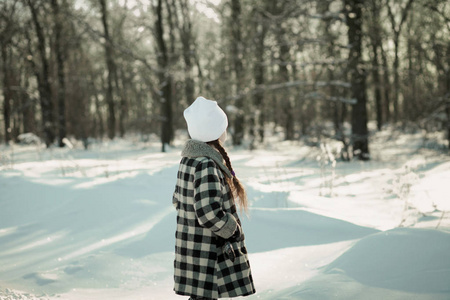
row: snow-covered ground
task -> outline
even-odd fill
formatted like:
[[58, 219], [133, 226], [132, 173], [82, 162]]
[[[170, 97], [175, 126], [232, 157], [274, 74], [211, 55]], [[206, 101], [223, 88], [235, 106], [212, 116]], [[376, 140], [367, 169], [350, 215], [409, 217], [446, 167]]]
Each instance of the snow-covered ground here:
[[[320, 149], [307, 146], [301, 142], [273, 142], [258, 150], [251, 151], [229, 148], [236, 172], [247, 188], [251, 206], [248, 217], [242, 216], [257, 294], [246, 299], [450, 299], [450, 156], [431, 150], [419, 149], [423, 143], [419, 134], [401, 135], [386, 131], [374, 136], [371, 141], [372, 162], [333, 162], [333, 157]], [[166, 153], [159, 153], [160, 144], [129, 139], [92, 145], [87, 152], [80, 148], [47, 150], [37, 146], [1, 146], [0, 154], [0, 299], [185, 299], [172, 292], [172, 273], [175, 224], [175, 212], [171, 204], [182, 140]]]

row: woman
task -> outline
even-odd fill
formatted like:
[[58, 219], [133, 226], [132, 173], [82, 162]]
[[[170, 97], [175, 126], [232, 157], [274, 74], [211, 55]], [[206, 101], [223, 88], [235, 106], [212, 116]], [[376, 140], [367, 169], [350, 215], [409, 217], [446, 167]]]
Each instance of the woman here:
[[229, 297], [245, 296], [255, 293], [253, 282], [242, 230], [235, 203], [237, 199], [241, 208], [247, 209], [247, 200], [244, 189], [234, 173], [228, 156], [222, 144], [226, 137], [226, 131], [228, 124], [227, 116], [215, 101], [208, 100], [202, 97], [198, 97], [191, 106], [184, 111], [189, 133], [192, 139], [187, 142], [182, 152], [182, 156], [177, 177], [177, 182], [173, 198], [173, 203], [177, 210], [177, 224], [174, 269], [175, 289], [176, 294], [190, 296], [190, 299], [199, 299], [208, 300]]

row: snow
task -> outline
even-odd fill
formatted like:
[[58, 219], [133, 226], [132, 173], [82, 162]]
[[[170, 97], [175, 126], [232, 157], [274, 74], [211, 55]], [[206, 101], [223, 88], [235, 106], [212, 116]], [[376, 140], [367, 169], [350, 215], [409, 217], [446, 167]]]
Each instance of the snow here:
[[[274, 135], [270, 144], [253, 151], [228, 148], [236, 172], [246, 186], [251, 204], [248, 216], [241, 214], [257, 293], [247, 299], [450, 299], [450, 204], [447, 185], [450, 180], [450, 157], [432, 149], [420, 148], [423, 144], [418, 134], [401, 134], [385, 130], [371, 138], [372, 161], [363, 163], [334, 161], [333, 155], [323, 155], [320, 148], [310, 147], [301, 142], [280, 142]], [[94, 144], [86, 151], [76, 144], [70, 149], [45, 149], [40, 144], [1, 146], [0, 175], [0, 299], [184, 299], [173, 293], [172, 269], [176, 215], [171, 202], [183, 139], [179, 139], [168, 153], [159, 153], [160, 146], [156, 141], [142, 142], [134, 138]], [[330, 142], [321, 149], [335, 150], [339, 145]]]

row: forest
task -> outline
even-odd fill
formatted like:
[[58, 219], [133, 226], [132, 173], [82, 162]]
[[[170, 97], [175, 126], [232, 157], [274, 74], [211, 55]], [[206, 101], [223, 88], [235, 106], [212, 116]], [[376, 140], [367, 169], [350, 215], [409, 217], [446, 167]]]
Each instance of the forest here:
[[64, 147], [68, 138], [83, 142], [85, 148], [95, 139], [113, 139], [136, 133], [144, 139], [153, 134], [160, 139], [162, 152], [174, 141], [176, 130], [186, 128], [181, 112], [200, 95], [215, 100], [228, 112], [231, 143], [252, 149], [264, 143], [268, 130], [282, 134], [285, 140], [309, 139], [313, 143], [325, 138], [342, 141], [342, 159], [370, 160], [370, 122], [378, 132], [390, 125], [403, 131], [441, 132], [450, 143], [450, 2], [443, 0], [214, 0], [4, 0], [0, 2], [1, 90], [0, 143], [20, 142], [21, 133], [32, 133], [40, 138], [47, 147]]

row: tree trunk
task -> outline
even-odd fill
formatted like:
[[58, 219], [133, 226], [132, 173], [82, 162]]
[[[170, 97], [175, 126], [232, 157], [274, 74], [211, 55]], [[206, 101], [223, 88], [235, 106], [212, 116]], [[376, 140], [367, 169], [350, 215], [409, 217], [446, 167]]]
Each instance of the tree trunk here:
[[443, 74], [445, 82], [444, 98], [446, 98], [446, 105], [447, 127], [447, 132], [448, 148], [450, 152], [450, 43], [447, 44], [446, 55], [443, 57], [446, 57], [445, 62], [446, 60], [446, 66], [444, 71]]
[[90, 74], [90, 78], [89, 83], [91, 90], [93, 91], [95, 108], [95, 116], [96, 120], [93, 122], [97, 125], [95, 129], [95, 132], [96, 136], [100, 136], [101, 139], [103, 139], [105, 134], [104, 122], [103, 117], [101, 111], [101, 107], [100, 100], [98, 96], [98, 90], [95, 84], [95, 78], [93, 74]]
[[382, 129], [383, 121], [383, 117], [382, 110], [383, 112], [382, 101], [380, 83], [380, 79], [379, 68], [380, 68], [378, 56], [378, 52], [379, 46], [377, 43], [373, 43], [372, 46], [373, 55], [372, 62], [372, 67], [373, 71], [372, 72], [374, 87], [375, 104], [376, 110], [377, 129], [380, 131]]
[[[288, 43], [285, 39], [285, 31], [280, 27], [278, 34], [278, 40], [280, 55], [280, 64], [279, 69], [280, 75], [282, 82], [287, 82], [290, 80], [287, 65], [290, 59], [290, 48]], [[294, 128], [293, 111], [293, 107], [291, 101], [291, 97], [289, 92], [282, 92], [283, 96], [281, 100], [282, 109], [285, 118], [284, 122], [285, 134], [285, 140], [294, 140]]]
[[394, 77], [394, 95], [393, 99], [394, 119], [394, 123], [398, 122], [400, 115], [399, 106], [400, 80], [400, 76], [398, 68], [399, 68], [399, 57], [398, 53], [399, 49], [399, 40], [403, 24], [407, 18], [408, 12], [414, 0], [408, 0], [406, 7], [402, 9], [401, 14], [401, 21], [397, 24], [394, 14], [389, 4], [390, 0], [387, 0], [388, 15], [389, 15], [391, 23], [391, 28], [394, 34], [394, 61], [393, 65]]
[[9, 68], [10, 64], [8, 62], [8, 53], [6, 43], [2, 42], [1, 48], [3, 79], [3, 97], [4, 95], [3, 110], [4, 124], [5, 144], [8, 144], [11, 139], [11, 102], [12, 94], [11, 96], [12, 91], [10, 85], [10, 75]]
[[362, 62], [362, 26], [363, 18], [362, 14], [363, 0], [345, 0], [346, 14], [346, 20], [348, 28], [348, 40], [350, 46], [348, 68], [349, 66], [352, 87], [351, 88], [353, 98], [357, 99], [357, 103], [352, 107], [352, 128], [353, 150], [353, 156], [361, 160], [370, 160], [368, 138], [366, 97], [365, 72], [359, 67]]
[[447, 46], [446, 56], [447, 58], [447, 66], [445, 74], [446, 78], [446, 91], [445, 96], [447, 97], [446, 102], [447, 125], [447, 130], [448, 148], [450, 152], [450, 43], [448, 43]]
[[[121, 70], [117, 70], [117, 68], [115, 68], [115, 72], [114, 76], [115, 86], [118, 92], [120, 98], [119, 107], [119, 135], [122, 139], [125, 135], [126, 129], [125, 123], [127, 115], [128, 110], [127, 99], [127, 95], [126, 80], [124, 72]], [[120, 81], [119, 79], [120, 76]]]
[[[255, 46], [254, 50], [255, 56], [255, 61], [253, 69], [254, 80], [256, 87], [261, 86], [265, 83], [264, 56], [265, 39], [267, 32], [267, 22], [261, 14], [255, 11], [255, 18], [257, 18], [256, 22], [254, 22], [254, 30], [255, 34], [254, 41]], [[255, 147], [257, 136], [260, 142], [264, 141], [265, 110], [264, 105], [264, 95], [262, 91], [257, 91], [253, 97], [253, 104], [254, 108], [252, 111], [249, 123], [249, 133], [252, 141], [251, 148]]]
[[183, 59], [185, 67], [184, 74], [185, 90], [185, 94], [188, 105], [194, 100], [195, 87], [193, 77], [193, 60], [194, 54], [196, 51], [192, 48], [195, 46], [194, 39], [192, 33], [192, 25], [188, 3], [186, 0], [179, 1], [181, 7], [181, 11], [183, 19], [183, 24], [178, 24], [180, 35], [180, 39], [182, 43], [183, 51]]
[[393, 118], [394, 124], [398, 122], [399, 120], [399, 103], [398, 105], [399, 97], [399, 93], [400, 89], [399, 82], [399, 69], [398, 71], [399, 63], [398, 48], [399, 44], [398, 37], [394, 37], [394, 53], [395, 53], [393, 66], [394, 78], [394, 87], [393, 108]]
[[[326, 48], [324, 52], [327, 58], [336, 58], [335, 44], [335, 38], [332, 31], [332, 26], [335, 21], [329, 18], [324, 20], [324, 37], [327, 43]], [[325, 108], [331, 111], [334, 127], [335, 133], [335, 137], [342, 140], [345, 139], [342, 129], [343, 126], [339, 111], [340, 106], [338, 102], [333, 102], [324, 104], [324, 105], [329, 106]], [[319, 14], [325, 15], [330, 12], [330, 8], [331, 2], [324, 1], [320, 7]], [[335, 77], [335, 71], [334, 67], [327, 67], [327, 78], [328, 82], [334, 82], [336, 78]], [[338, 90], [335, 85], [329, 85], [328, 90], [328, 96], [334, 97], [338, 96]]]
[[372, 72], [374, 87], [375, 104], [377, 125], [377, 129], [380, 130], [382, 129], [383, 121], [383, 110], [381, 90], [380, 69], [379, 59], [378, 55], [381, 43], [380, 30], [381, 30], [380, 25], [379, 15], [380, 9], [375, 0], [371, 0], [372, 8], [372, 23], [371, 32], [369, 33], [372, 49]]
[[[243, 65], [241, 56], [242, 54], [241, 48], [242, 48], [241, 19], [241, 5], [240, 0], [231, 0], [231, 29], [232, 33], [231, 50], [232, 60], [236, 83], [236, 94], [238, 94], [242, 91], [243, 83]], [[241, 145], [244, 137], [245, 122], [244, 118], [245, 112], [245, 102], [244, 97], [236, 99], [235, 106], [238, 108], [238, 112], [235, 117], [234, 124], [234, 133], [232, 137], [233, 145]]]
[[13, 72], [12, 68], [13, 64], [12, 60], [11, 41], [16, 32], [17, 29], [15, 25], [16, 21], [14, 18], [16, 9], [17, 0], [13, 1], [5, 2], [1, 4], [0, 35], [0, 52], [3, 77], [3, 110], [4, 132], [5, 135], [4, 140], [7, 146], [12, 138], [11, 120], [13, 108], [11, 107], [13, 98], [13, 87], [15, 84], [12, 78]]
[[391, 88], [389, 70], [389, 66], [387, 58], [387, 55], [383, 48], [382, 44], [380, 44], [381, 56], [382, 56], [383, 78], [383, 92], [384, 96], [383, 109], [386, 123], [387, 122], [391, 121], [391, 110], [390, 106], [391, 101], [390, 100]]
[[[27, 133], [30, 132], [36, 132], [36, 115], [35, 102], [26, 91], [21, 92], [22, 104], [22, 122], [23, 132]], [[30, 88], [30, 84], [29, 79], [31, 78], [27, 76], [23, 79], [25, 80], [24, 85], [25, 90], [28, 90]]]
[[447, 99], [446, 106], [447, 125], [447, 133], [448, 149], [450, 152], [450, 99]]
[[166, 7], [167, 13], [167, 22], [169, 26], [168, 28], [169, 30], [169, 38], [170, 44], [169, 42], [170, 49], [169, 53], [173, 55], [174, 53], [175, 55], [175, 46], [176, 42], [174, 30], [175, 30], [174, 22], [174, 18], [178, 18], [176, 9], [172, 12], [172, 5], [168, 2], [172, 0], [165, 0]]
[[[278, 66], [280, 78], [280, 82], [289, 82], [290, 80], [289, 72], [287, 67], [291, 59], [290, 52], [290, 45], [286, 37], [286, 31], [281, 24], [277, 24], [276, 35], [276, 40], [279, 52], [279, 60], [280, 62]], [[281, 101], [280, 99], [281, 110], [283, 114], [283, 125], [285, 133], [285, 140], [294, 140], [294, 114], [292, 102], [292, 98], [291, 94], [287, 91], [281, 91]], [[285, 7], [285, 3], [281, 3], [280, 6], [274, 2], [272, 9], [275, 15], [281, 15], [284, 11]]]
[[57, 91], [58, 99], [58, 143], [59, 147], [64, 147], [63, 139], [65, 138], [66, 134], [66, 128], [65, 105], [65, 85], [64, 62], [64, 56], [61, 37], [62, 31], [62, 16], [60, 15], [59, 8], [58, 0], [52, 0], [51, 2], [53, 13], [54, 20], [55, 40], [56, 56], [58, 83], [58, 93]]
[[42, 65], [42, 69], [40, 73], [40, 80], [38, 80], [40, 98], [40, 102], [42, 114], [42, 118], [44, 134], [44, 139], [47, 147], [49, 147], [53, 142], [55, 138], [54, 127], [54, 116], [53, 105], [50, 82], [49, 77], [49, 66], [47, 57], [46, 52], [46, 40], [44, 35], [44, 31], [38, 19], [37, 10], [31, 0], [27, 0], [29, 1], [27, 3], [30, 9], [38, 40], [38, 48], [41, 59]]
[[116, 132], [116, 128], [115, 106], [113, 96], [113, 83], [115, 71], [115, 66], [113, 56], [113, 50], [109, 33], [108, 20], [108, 14], [106, 0], [99, 0], [101, 6], [102, 16], [102, 21], [104, 32], [105, 43], [104, 44], [106, 64], [108, 69], [107, 80], [106, 100], [108, 107], [108, 127], [107, 129], [109, 139], [114, 139]]
[[161, 134], [162, 152], [165, 152], [166, 145], [170, 144], [173, 138], [173, 128], [172, 105], [172, 78], [169, 71], [169, 63], [168, 52], [164, 36], [162, 8], [162, 0], [158, 0], [155, 10], [156, 17], [155, 24], [155, 30], [158, 54], [158, 65], [160, 70], [158, 74], [159, 78], [159, 83], [161, 87], [161, 99], [160, 97], [161, 105], [162, 118], [161, 127]]
[[450, 42], [444, 49], [444, 46], [433, 41], [432, 50], [433, 48], [434, 56], [433, 62], [438, 72], [438, 76], [437, 80], [438, 84], [439, 92], [443, 95], [442, 100], [445, 107], [446, 120], [445, 124], [443, 124], [447, 131], [448, 147], [450, 151]]
[[407, 48], [408, 70], [408, 76], [407, 74], [408, 82], [409, 87], [405, 94], [403, 106], [403, 110], [405, 115], [405, 120], [409, 120], [413, 121], [416, 117], [418, 113], [417, 109], [416, 100], [417, 91], [416, 82], [416, 77], [414, 69], [414, 64], [415, 66], [413, 55], [413, 41], [410, 35], [407, 42]]

